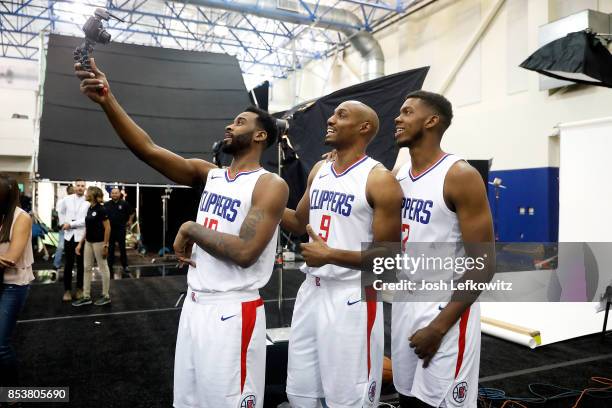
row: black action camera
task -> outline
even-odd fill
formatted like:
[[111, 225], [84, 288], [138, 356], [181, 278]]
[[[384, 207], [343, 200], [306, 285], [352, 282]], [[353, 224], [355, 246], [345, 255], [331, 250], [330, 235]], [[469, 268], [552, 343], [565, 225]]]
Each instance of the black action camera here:
[[75, 62], [79, 62], [84, 69], [91, 72], [91, 67], [89, 63], [90, 54], [93, 53], [95, 44], [106, 44], [110, 42], [111, 36], [105, 29], [102, 20], [108, 21], [112, 17], [120, 21], [124, 21], [101, 8], [97, 8], [94, 13], [94, 15], [89, 18], [83, 26], [82, 29], [85, 34], [85, 40], [80, 46], [75, 49], [74, 54], [74, 58]]

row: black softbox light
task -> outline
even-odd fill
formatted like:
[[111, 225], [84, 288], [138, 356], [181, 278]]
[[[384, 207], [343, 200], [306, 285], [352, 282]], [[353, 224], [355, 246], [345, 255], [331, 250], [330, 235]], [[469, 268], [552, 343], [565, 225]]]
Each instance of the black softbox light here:
[[596, 34], [584, 31], [578, 31], [544, 45], [523, 62], [520, 67], [537, 72], [541, 74], [562, 80], [578, 83], [608, 87], [612, 87], [612, 56], [608, 50], [602, 43]]
[[287, 112], [290, 117], [289, 137], [300, 159], [308, 170], [321, 159], [321, 155], [329, 151], [330, 147], [324, 145], [324, 136], [326, 132], [328, 119], [340, 103], [349, 100], [358, 100], [368, 105], [376, 111], [379, 117], [380, 125], [378, 134], [367, 149], [368, 155], [381, 162], [388, 168], [392, 168], [396, 158], [398, 149], [394, 138], [395, 128], [394, 119], [398, 114], [407, 94], [413, 91], [421, 89], [427, 74], [429, 67], [424, 67], [401, 72], [365, 82], [341, 89], [318, 99], [303, 103]]

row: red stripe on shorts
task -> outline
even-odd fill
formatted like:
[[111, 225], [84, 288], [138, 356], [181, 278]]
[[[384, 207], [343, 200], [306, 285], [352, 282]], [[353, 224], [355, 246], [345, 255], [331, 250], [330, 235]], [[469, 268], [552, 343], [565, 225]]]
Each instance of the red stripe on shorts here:
[[455, 373], [455, 378], [457, 378], [459, 372], [462, 365], [463, 358], [465, 347], [465, 340], [467, 325], [471, 307], [468, 307], [461, 316], [459, 325], [460, 327], [460, 331], [458, 341], [458, 354]]
[[365, 288], [366, 293], [367, 315], [367, 360], [368, 378], [369, 378], [371, 367], [371, 335], [374, 323], [376, 316], [377, 304], [376, 297], [376, 293], [372, 287]]
[[240, 360], [241, 368], [241, 377], [240, 392], [243, 392], [247, 371], [247, 353], [249, 344], [253, 333], [257, 315], [257, 307], [262, 306], [264, 301], [260, 298], [256, 300], [247, 302], [242, 302], [242, 328], [241, 351], [241, 356]]

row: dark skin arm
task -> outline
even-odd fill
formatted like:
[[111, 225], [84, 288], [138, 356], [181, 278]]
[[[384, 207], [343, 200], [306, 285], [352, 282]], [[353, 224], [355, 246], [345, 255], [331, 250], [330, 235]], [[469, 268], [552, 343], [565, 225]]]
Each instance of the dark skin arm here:
[[242, 225], [238, 236], [215, 231], [204, 227], [192, 221], [184, 223], [180, 228], [174, 243], [174, 250], [180, 261], [195, 266], [193, 261], [189, 260], [190, 252], [193, 243], [217, 258], [232, 262], [244, 268], [251, 266], [255, 263], [273, 236], [280, 221], [288, 200], [289, 190], [287, 185], [278, 175], [268, 174], [260, 177], [253, 192], [251, 207]]
[[[373, 216], [372, 229], [374, 242], [399, 242], [401, 237], [401, 211], [402, 192], [398, 182], [392, 174], [382, 166], [378, 166], [370, 172], [366, 186], [366, 196], [373, 209]], [[356, 251], [342, 250], [329, 247], [323, 239], [308, 225], [307, 230], [313, 241], [301, 245], [303, 257], [308, 266], [318, 267], [328, 264], [332, 264], [352, 268], [358, 268], [362, 267], [363, 255], [362, 251]]]
[[[460, 161], [453, 165], [447, 174], [444, 185], [444, 196], [448, 207], [455, 210], [458, 218], [467, 256], [473, 258], [484, 257], [485, 267], [483, 271], [472, 270], [466, 271], [460, 281], [471, 279], [478, 282], [488, 282], [493, 277], [495, 261], [493, 225], [485, 187], [480, 175], [474, 168], [464, 161]], [[447, 305], [429, 325], [415, 332], [409, 339], [410, 345], [418, 356], [423, 359], [423, 367], [427, 367], [438, 349], [444, 336], [476, 299], [479, 293], [474, 293], [469, 295], [453, 293], [451, 300]]]
[[[140, 159], [171, 180], [179, 184], [190, 186], [198, 186], [205, 182], [209, 170], [217, 167], [215, 165], [200, 159], [186, 159], [155, 144], [149, 135], [131, 119], [118, 102], [110, 90], [109, 84], [105, 74], [98, 69], [92, 57], [90, 61], [93, 72], [83, 70], [80, 64], [75, 64], [76, 75], [81, 81], [80, 90], [93, 101], [99, 104], [103, 109], [116, 132], [126, 146]], [[98, 92], [105, 87], [108, 91], [104, 96]]]
[[310, 203], [309, 199], [310, 195], [310, 188], [313, 180], [320, 167], [325, 161], [321, 161], [314, 165], [310, 173], [308, 178], [306, 191], [297, 206], [295, 210], [287, 208], [284, 210], [281, 223], [282, 228], [296, 235], [301, 236], [307, 232], [307, 226], [309, 218], [309, 211]]

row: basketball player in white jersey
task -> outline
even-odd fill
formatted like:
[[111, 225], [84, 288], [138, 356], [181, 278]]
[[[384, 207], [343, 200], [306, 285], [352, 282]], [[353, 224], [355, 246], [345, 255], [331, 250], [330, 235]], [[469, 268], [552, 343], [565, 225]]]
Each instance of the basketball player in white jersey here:
[[[453, 116], [451, 103], [441, 95], [423, 91], [417, 91], [408, 95], [395, 122], [397, 144], [402, 148], [409, 148], [410, 162], [396, 164], [394, 171], [403, 191], [402, 210], [402, 245], [407, 247], [412, 243], [428, 242], [467, 243], [489, 243], [488, 250], [494, 241], [492, 221], [483, 180], [477, 171], [462, 158], [443, 152], [440, 145], [443, 134], [450, 125]], [[480, 307], [472, 299], [453, 300], [443, 303], [405, 301], [392, 303], [392, 358], [394, 385], [399, 393], [401, 408], [430, 407], [473, 407], [477, 406], [480, 350]], [[494, 252], [485, 251], [488, 256], [487, 273], [493, 270]], [[477, 257], [484, 253], [471, 253], [471, 247], [466, 245], [467, 255]], [[402, 161], [406, 154], [400, 154], [398, 161]]]
[[278, 132], [275, 119], [267, 113], [256, 108], [250, 108], [240, 114], [226, 127], [223, 150], [234, 157], [229, 169], [217, 169], [215, 165], [199, 159], [185, 159], [159, 146], [126, 114], [110, 91], [102, 96], [97, 90], [108, 85], [105, 75], [99, 71], [92, 58], [93, 76], [76, 65], [77, 75], [81, 80], [81, 91], [101, 105], [120, 138], [136, 156], [176, 183], [203, 189], [196, 222], [185, 223], [179, 231], [174, 245], [175, 251], [180, 260], [190, 264], [187, 279], [189, 288], [180, 318], [175, 356], [174, 385], [174, 408], [262, 408], [264, 395], [266, 339], [263, 303], [257, 291], [269, 281], [274, 262], [277, 228], [288, 199], [288, 187], [281, 178], [262, 169], [260, 163], [261, 152], [276, 141]]
[[324, 143], [336, 149], [337, 155], [333, 162], [318, 162], [309, 174], [307, 189], [295, 211], [286, 209], [281, 226], [299, 235], [309, 232], [310, 243], [301, 245], [307, 267], [303, 268], [306, 278], [298, 293], [293, 314], [289, 346], [287, 393], [292, 408], [311, 408], [325, 406], [331, 408], [377, 407], [380, 393], [384, 342], [382, 304], [373, 300], [361, 301], [362, 295], [360, 268], [362, 243], [373, 242], [399, 242], [401, 190], [391, 173], [378, 162], [368, 157], [365, 152], [367, 146], [377, 133], [379, 125], [377, 114], [369, 107], [358, 101], [348, 101], [340, 104], [329, 119]]

